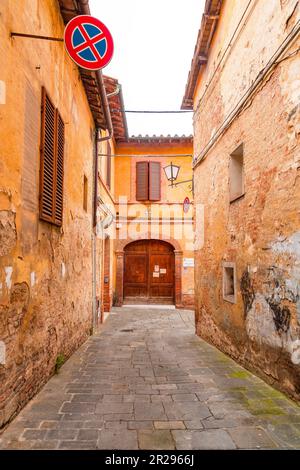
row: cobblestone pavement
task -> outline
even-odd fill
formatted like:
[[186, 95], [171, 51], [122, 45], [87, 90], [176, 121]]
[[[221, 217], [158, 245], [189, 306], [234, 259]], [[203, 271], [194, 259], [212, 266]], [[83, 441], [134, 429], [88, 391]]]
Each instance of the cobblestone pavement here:
[[215, 449], [300, 448], [300, 407], [247, 371], [217, 350], [194, 335], [193, 313], [181, 310], [124, 308], [115, 309], [99, 333], [88, 340], [68, 361], [60, 371], [26, 407], [1, 436], [0, 449]]

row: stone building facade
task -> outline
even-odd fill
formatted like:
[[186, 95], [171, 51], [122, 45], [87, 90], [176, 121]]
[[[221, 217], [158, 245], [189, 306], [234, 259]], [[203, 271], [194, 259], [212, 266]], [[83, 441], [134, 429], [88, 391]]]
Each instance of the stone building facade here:
[[195, 288], [197, 333], [235, 359], [296, 399], [300, 399], [300, 189], [300, 37], [300, 4], [297, 0], [271, 1], [207, 0], [182, 107], [186, 109], [194, 109], [194, 166], [196, 215]]
[[[87, 2], [62, 0], [58, 1], [47, 0], [14, 2], [3, 0], [0, 6], [0, 50], [1, 58], [0, 81], [0, 336], [0, 427], [10, 420], [41, 387], [48, 379], [56, 367], [73, 353], [92, 332], [100, 319], [100, 307], [97, 303], [101, 297], [102, 286], [100, 280], [103, 252], [103, 241], [97, 238], [95, 208], [95, 162], [96, 140], [110, 133], [104, 106], [105, 90], [102, 75], [78, 69], [66, 54], [63, 43], [38, 39], [10, 36], [11, 32], [23, 33], [63, 38], [65, 23], [74, 16], [88, 12]], [[51, 140], [53, 122], [58, 123], [57, 186], [48, 189], [54, 179], [47, 179], [47, 172], [52, 164], [49, 146], [55, 145]], [[55, 220], [50, 218], [55, 203]], [[49, 200], [56, 190], [55, 202]], [[99, 149], [105, 146], [105, 142], [98, 142]], [[58, 121], [52, 121], [53, 115], [58, 116]]]

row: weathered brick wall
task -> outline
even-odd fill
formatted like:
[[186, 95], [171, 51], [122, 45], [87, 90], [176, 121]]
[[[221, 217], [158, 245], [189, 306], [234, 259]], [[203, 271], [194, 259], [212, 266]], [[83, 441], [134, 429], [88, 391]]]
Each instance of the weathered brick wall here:
[[[57, 356], [61, 354], [67, 358], [89, 336], [92, 324], [92, 243], [93, 133], [93, 122], [77, 67], [69, 59], [61, 43], [17, 38], [12, 40], [9, 36], [11, 30], [59, 37], [63, 36], [64, 27], [57, 2], [42, 0], [38, 2], [22, 1], [22, 5], [5, 0], [0, 4], [0, 51], [2, 64], [0, 72], [0, 80], [5, 86], [0, 105], [0, 329], [0, 427], [14, 416], [17, 411], [39, 390], [53, 372]], [[60, 229], [38, 219], [40, 157], [39, 153], [41, 116], [41, 86], [46, 86], [47, 92], [60, 113], [65, 123], [65, 156], [63, 225]], [[83, 175], [88, 179], [88, 207], [86, 212], [83, 207]]]
[[[204, 244], [196, 253], [195, 295], [196, 301], [196, 329], [198, 334], [209, 341], [295, 398], [300, 399], [300, 215], [299, 211], [300, 195], [300, 110], [299, 89], [300, 63], [299, 53], [280, 63], [229, 128], [195, 169], [195, 204], [204, 205]], [[230, 75], [227, 61], [226, 74], [221, 68], [215, 79], [212, 89], [195, 116], [195, 153], [199, 154], [227, 114], [228, 104], [248, 87], [239, 88], [234, 81], [235, 69], [231, 69], [232, 81], [226, 85], [228, 91], [224, 92], [224, 78]], [[244, 147], [245, 196], [230, 204], [229, 195], [229, 165], [230, 155], [242, 142]], [[223, 299], [222, 284], [223, 278], [222, 265], [224, 261], [236, 263], [237, 276], [237, 302], [232, 304]], [[260, 37], [259, 49], [264, 47], [262, 30], [247, 27], [234, 46], [231, 61], [238, 68], [239, 59], [246, 51], [239, 45], [247, 40], [254, 47]], [[279, 31], [274, 27], [272, 33], [278, 43], [287, 35], [295, 22], [292, 16], [287, 26]], [[246, 61], [243, 70], [246, 84], [251, 64]], [[299, 39], [290, 46], [287, 55], [298, 49], [300, 45]], [[200, 218], [196, 223], [197, 234], [203, 230]], [[284, 25], [283, 16], [276, 20], [273, 16], [273, 23]], [[251, 20], [255, 25], [255, 14], [262, 16], [263, 11], [258, 8]], [[282, 11], [277, 11], [273, 1], [273, 14], [282, 15]], [[216, 55], [210, 59], [217, 61]]]

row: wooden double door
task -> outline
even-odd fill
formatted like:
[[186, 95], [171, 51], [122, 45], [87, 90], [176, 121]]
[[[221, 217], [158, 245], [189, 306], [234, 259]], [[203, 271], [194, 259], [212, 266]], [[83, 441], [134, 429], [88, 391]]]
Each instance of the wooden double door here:
[[167, 242], [156, 240], [140, 240], [129, 244], [125, 249], [124, 256], [124, 299], [140, 302], [155, 303], [174, 303], [175, 265], [175, 261], [174, 248]]

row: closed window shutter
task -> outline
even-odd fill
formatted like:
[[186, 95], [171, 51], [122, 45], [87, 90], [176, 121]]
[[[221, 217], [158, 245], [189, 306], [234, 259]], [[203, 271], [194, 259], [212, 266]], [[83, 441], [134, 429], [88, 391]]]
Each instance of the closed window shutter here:
[[45, 90], [43, 88], [42, 97], [42, 115], [41, 138], [41, 171], [40, 194], [40, 218], [46, 221], [53, 222], [54, 201], [53, 196], [54, 171], [55, 149], [55, 108], [46, 94]]
[[42, 112], [41, 135], [41, 154], [40, 177], [40, 218], [45, 221], [61, 226], [62, 222], [63, 204], [63, 178], [64, 156], [64, 124], [58, 112], [47, 95], [44, 87], [42, 90]]
[[149, 188], [148, 162], [137, 162], [136, 165], [136, 200], [137, 200], [141, 201], [148, 200]]
[[109, 143], [108, 142], [107, 151], [107, 176], [106, 181], [108, 188], [111, 188], [111, 147]]
[[161, 199], [161, 166], [160, 162], [149, 162], [149, 200], [152, 201], [157, 201]]
[[58, 226], [62, 224], [63, 208], [63, 190], [64, 168], [64, 124], [61, 117], [56, 110], [57, 120], [56, 118], [57, 126], [57, 141], [56, 164], [56, 180], [55, 203], [55, 222]]

